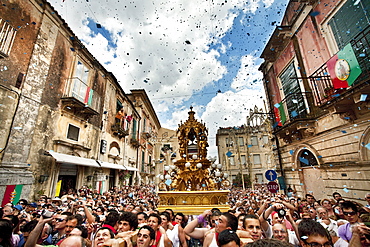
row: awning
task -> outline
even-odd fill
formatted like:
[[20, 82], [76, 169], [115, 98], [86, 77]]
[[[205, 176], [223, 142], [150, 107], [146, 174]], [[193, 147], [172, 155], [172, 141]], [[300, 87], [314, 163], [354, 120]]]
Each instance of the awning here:
[[131, 171], [138, 171], [138, 169], [133, 167], [127, 166], [125, 166], [126, 170]]
[[59, 163], [66, 164], [74, 164], [84, 166], [95, 167], [99, 168], [100, 167], [96, 160], [84, 158], [76, 156], [69, 155], [55, 152], [51, 150], [47, 152]]
[[122, 165], [112, 163], [100, 161], [98, 161], [102, 168], [107, 168], [121, 170], [126, 170], [124, 166]]
[[101, 166], [103, 168], [107, 168], [120, 170], [137, 171], [137, 169], [132, 167], [116, 164], [107, 162], [99, 161], [98, 162]]

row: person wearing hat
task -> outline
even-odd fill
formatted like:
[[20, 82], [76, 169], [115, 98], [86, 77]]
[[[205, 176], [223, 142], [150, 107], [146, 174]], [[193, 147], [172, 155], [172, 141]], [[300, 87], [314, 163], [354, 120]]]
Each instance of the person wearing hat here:
[[23, 209], [25, 209], [28, 204], [28, 201], [25, 199], [20, 199], [17, 204], [18, 205], [22, 206]]
[[21, 205], [15, 205], [13, 208], [13, 215], [18, 216], [22, 213], [21, 212], [23, 209]]
[[37, 204], [35, 202], [31, 202], [33, 203], [30, 203], [27, 205], [25, 210], [27, 213], [31, 213], [37, 209]]
[[59, 208], [61, 206], [62, 202], [62, 200], [60, 198], [56, 197], [57, 198], [53, 198], [52, 201], [52, 205], [54, 205], [54, 206]]

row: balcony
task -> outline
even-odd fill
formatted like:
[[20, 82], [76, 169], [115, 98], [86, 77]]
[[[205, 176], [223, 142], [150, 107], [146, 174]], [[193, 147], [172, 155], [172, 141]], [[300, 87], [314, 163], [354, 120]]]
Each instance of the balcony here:
[[68, 79], [71, 87], [70, 91], [61, 97], [62, 109], [84, 119], [87, 119], [95, 115], [99, 115], [101, 97], [97, 92], [93, 90], [83, 81], [77, 77], [73, 77]]
[[152, 134], [149, 132], [142, 132], [141, 135], [141, 137], [147, 140], [152, 137]]
[[359, 102], [359, 98], [361, 94], [370, 94], [370, 86], [368, 82], [369, 81], [370, 71], [369, 49], [370, 45], [370, 26], [369, 26], [352, 39], [350, 42], [352, 46], [356, 57], [362, 72], [352, 85], [347, 88], [339, 89], [335, 89], [331, 79], [329, 71], [326, 63], [316, 70], [309, 78], [309, 83], [312, 90], [315, 105], [324, 108], [340, 104], [343, 107], [335, 107], [338, 109], [342, 108], [344, 112], [348, 107], [348, 105], [352, 105]]
[[121, 122], [117, 122], [111, 126], [111, 130], [113, 131], [113, 135], [118, 136], [120, 139], [128, 135], [129, 133], [129, 131], [124, 129], [122, 126]]
[[285, 119], [279, 118], [282, 122], [282, 126], [279, 126], [275, 120], [274, 127], [274, 134], [278, 135], [278, 137], [283, 139], [287, 143], [291, 143], [296, 140], [314, 135], [315, 133], [315, 128], [314, 124], [318, 116], [322, 111], [316, 107], [309, 103], [312, 97], [311, 93], [306, 92], [304, 93], [290, 94], [282, 100], [280, 104], [281, 104], [284, 110], [285, 115]]
[[76, 98], [74, 97], [62, 97], [61, 100], [62, 105], [62, 109], [67, 112], [71, 113], [76, 116], [78, 116], [86, 120], [95, 115], [98, 115], [99, 113], [90, 107], [86, 104], [83, 103]]
[[141, 146], [139, 141], [137, 139], [131, 138], [130, 141], [130, 145], [135, 148], [139, 148]]

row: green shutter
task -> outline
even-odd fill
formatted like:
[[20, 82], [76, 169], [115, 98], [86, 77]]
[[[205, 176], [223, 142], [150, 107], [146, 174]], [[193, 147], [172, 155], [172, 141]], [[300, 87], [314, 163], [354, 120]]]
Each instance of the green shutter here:
[[136, 140], [137, 139], [136, 137], [137, 125], [136, 127], [137, 123], [136, 119], [133, 119], [132, 134], [132, 139]]
[[[306, 112], [304, 100], [299, 84], [297, 76], [293, 61], [280, 76], [280, 79], [285, 97], [285, 103], [289, 114], [289, 118], [292, 119], [297, 117], [303, 117]], [[283, 104], [284, 103], [280, 102], [281, 108], [279, 108], [281, 121], [284, 124], [286, 117], [284, 110]]]
[[339, 49], [341, 49], [351, 41], [356, 35], [362, 31], [369, 25], [368, 21], [370, 18], [369, 12], [370, 0], [348, 0], [337, 12], [329, 22], [328, 22], [331, 28], [335, 38], [337, 44]]

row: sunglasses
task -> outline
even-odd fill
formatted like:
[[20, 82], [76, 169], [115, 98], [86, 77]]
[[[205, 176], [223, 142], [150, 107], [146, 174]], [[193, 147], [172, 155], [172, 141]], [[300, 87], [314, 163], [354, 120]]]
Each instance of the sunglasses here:
[[55, 221], [59, 222], [63, 222], [65, 219], [60, 218], [56, 218]]
[[352, 211], [351, 212], [347, 212], [343, 211], [343, 214], [348, 216], [352, 216], [356, 214], [356, 212]]

